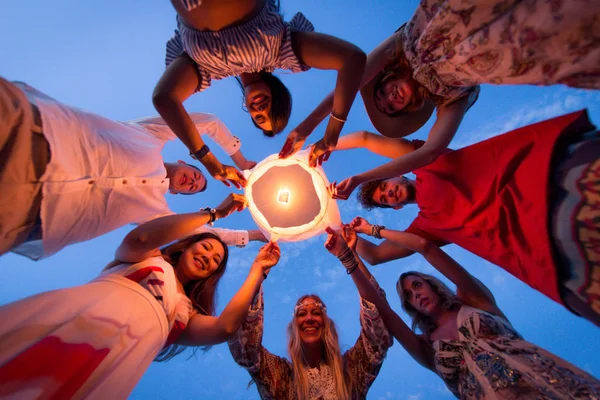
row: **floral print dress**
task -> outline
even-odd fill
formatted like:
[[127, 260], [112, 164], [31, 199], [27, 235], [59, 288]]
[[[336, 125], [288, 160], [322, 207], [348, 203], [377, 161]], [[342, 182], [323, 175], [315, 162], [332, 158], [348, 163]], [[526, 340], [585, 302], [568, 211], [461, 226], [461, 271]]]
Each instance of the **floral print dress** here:
[[427, 89], [438, 106], [448, 104], [470, 92], [479, 84], [523, 84], [548, 85], [561, 83], [569, 86], [600, 89], [600, 2], [596, 0], [422, 0], [414, 15], [400, 31], [403, 52], [413, 72], [413, 78]]
[[[272, 354], [262, 346], [262, 339], [264, 320], [264, 310], [262, 289], [250, 309], [244, 322], [234, 338], [229, 341], [229, 348], [236, 363], [248, 370], [263, 400], [296, 400], [297, 396], [292, 385], [293, 375], [291, 362], [284, 358]], [[358, 385], [352, 394], [352, 399], [365, 399], [368, 391], [378, 374], [389, 347], [393, 344], [393, 340], [374, 305], [361, 298], [361, 309], [360, 313], [361, 329], [360, 335], [354, 346], [343, 354], [344, 364]], [[332, 373], [326, 365], [322, 365], [318, 368], [312, 368], [307, 371], [311, 384], [309, 391], [309, 399], [302, 400], [337, 400], [336, 389], [333, 383]]]
[[600, 381], [564, 360], [524, 340], [504, 318], [471, 307], [463, 306], [457, 315], [457, 324], [459, 340], [438, 340], [433, 343], [436, 370], [451, 391], [461, 399], [600, 399]]

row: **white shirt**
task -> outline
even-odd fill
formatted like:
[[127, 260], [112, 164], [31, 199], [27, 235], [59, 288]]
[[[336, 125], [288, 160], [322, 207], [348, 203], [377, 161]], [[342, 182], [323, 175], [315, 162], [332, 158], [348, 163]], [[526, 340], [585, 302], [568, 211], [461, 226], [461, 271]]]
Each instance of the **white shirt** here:
[[[25, 243], [13, 251], [34, 259], [46, 257], [55, 253], [67, 245], [91, 239], [130, 223], [141, 223], [172, 213], [164, 197], [170, 187], [161, 153], [166, 142], [175, 139], [175, 135], [159, 116], [121, 123], [63, 104], [28, 86], [19, 84], [28, 96], [34, 98], [41, 113], [43, 132], [50, 146], [51, 159], [40, 181], [43, 182], [41, 210], [42, 230], [42, 240]], [[191, 116], [200, 134], [207, 134], [231, 156], [240, 149], [240, 142], [215, 115], [193, 112]], [[211, 230], [218, 234], [227, 244], [244, 245], [248, 242], [248, 232], [203, 228], [198, 231]]]

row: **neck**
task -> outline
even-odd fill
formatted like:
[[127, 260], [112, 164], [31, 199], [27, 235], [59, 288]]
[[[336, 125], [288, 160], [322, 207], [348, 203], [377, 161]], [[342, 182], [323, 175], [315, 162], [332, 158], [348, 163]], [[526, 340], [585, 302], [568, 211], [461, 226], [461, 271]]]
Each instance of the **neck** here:
[[244, 88], [251, 84], [255, 83], [262, 80], [262, 79], [259, 73], [242, 73], [240, 76], [241, 83]]
[[305, 360], [310, 368], [317, 368], [321, 363], [323, 357], [322, 356], [323, 349], [321, 342], [308, 345], [302, 345], [302, 349]]
[[182, 286], [184, 286], [189, 282], [189, 278], [182, 273], [181, 270], [182, 269], [174, 268], [175, 276], [176, 278]]
[[172, 163], [164, 163], [165, 168], [167, 172], [167, 173], [166, 177], [168, 178], [172, 175], [173, 169], [174, 169], [176, 165]]
[[446, 323], [451, 319], [452, 315], [451, 316], [452, 313], [448, 311], [443, 311], [431, 317], [434, 322], [438, 328]]

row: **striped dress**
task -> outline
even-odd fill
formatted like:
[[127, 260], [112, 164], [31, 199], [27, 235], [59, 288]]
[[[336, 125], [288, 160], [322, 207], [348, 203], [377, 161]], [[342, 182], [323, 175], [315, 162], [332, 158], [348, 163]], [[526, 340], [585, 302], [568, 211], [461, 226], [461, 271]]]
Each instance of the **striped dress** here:
[[52, 399], [107, 399], [126, 398], [162, 348], [173, 343], [186, 327], [192, 311], [191, 301], [177, 290], [177, 283], [172, 266], [161, 257], [154, 257], [135, 264], [122, 264], [104, 273], [93, 281], [80, 286], [46, 292], [0, 307], [0, 377], [0, 398], [23, 399], [35, 398]]
[[[195, 92], [203, 91], [211, 85], [212, 78], [217, 80], [246, 73], [273, 72], [276, 68], [298, 72], [306, 71], [310, 68], [303, 64], [293, 52], [291, 37], [291, 32], [313, 32], [314, 28], [311, 22], [306, 19], [302, 13], [297, 13], [290, 22], [284, 22], [275, 0], [266, 0], [265, 5], [258, 15], [251, 20], [235, 26], [217, 31], [200, 31], [187, 26], [178, 15], [177, 20], [178, 27], [174, 36], [167, 42], [166, 61], [167, 66], [180, 55], [186, 53], [197, 65], [201, 80]], [[190, 11], [202, 2], [198, 0], [181, 0], [185, 7]]]

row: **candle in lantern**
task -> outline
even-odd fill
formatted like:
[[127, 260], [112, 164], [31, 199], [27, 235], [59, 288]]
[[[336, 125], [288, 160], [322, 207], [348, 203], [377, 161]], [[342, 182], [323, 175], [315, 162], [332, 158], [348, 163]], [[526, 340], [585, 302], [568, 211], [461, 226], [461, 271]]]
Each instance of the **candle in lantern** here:
[[277, 195], [277, 202], [281, 204], [288, 204], [290, 200], [290, 191], [287, 189], [280, 189]]

